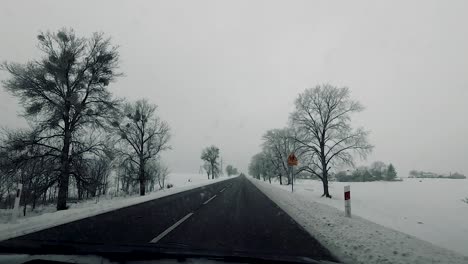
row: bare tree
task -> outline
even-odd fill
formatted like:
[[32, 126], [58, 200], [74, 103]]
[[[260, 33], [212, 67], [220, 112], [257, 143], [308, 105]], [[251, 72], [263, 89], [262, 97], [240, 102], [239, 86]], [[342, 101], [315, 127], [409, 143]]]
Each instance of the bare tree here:
[[[29, 62], [25, 64], [3, 63], [1, 68], [11, 74], [11, 78], [5, 81], [4, 85], [9, 92], [18, 97], [25, 108], [25, 116], [37, 125], [35, 129], [37, 134], [36, 141], [31, 143], [45, 147], [55, 154], [60, 157], [60, 172], [57, 205], [57, 210], [63, 210], [67, 208], [66, 202], [68, 193], [69, 178], [73, 156], [81, 154], [75, 152], [71, 146], [76, 142], [76, 135], [86, 127], [102, 125], [109, 116], [110, 110], [114, 109], [117, 102], [113, 100], [107, 87], [118, 75], [115, 71], [118, 64], [118, 54], [116, 48], [111, 45], [109, 39], [104, 38], [103, 34], [95, 33], [88, 39], [77, 37], [73, 31], [63, 29], [55, 33], [48, 32], [38, 35], [39, 47], [44, 54], [42, 59]], [[61, 144], [57, 146], [49, 142], [59, 140]]]
[[226, 174], [229, 176], [230, 176], [234, 173], [232, 173], [233, 169], [233, 166], [231, 165], [227, 165], [225, 169], [226, 170]]
[[264, 153], [262, 152], [256, 154], [252, 157], [248, 167], [249, 174], [253, 176], [254, 178], [259, 179], [260, 179], [263, 173], [263, 163], [265, 159], [264, 158]]
[[383, 180], [385, 175], [386, 175], [387, 166], [384, 162], [380, 161], [376, 161], [371, 164], [369, 169], [371, 173], [376, 179], [377, 180]]
[[230, 176], [238, 174], [238, 172], [237, 168], [236, 168], [231, 165], [227, 165], [225, 171], [226, 169], [226, 173], [229, 177]]
[[57, 170], [59, 163], [57, 157], [48, 155], [48, 148], [38, 145], [27, 145], [23, 142], [34, 141], [34, 135], [28, 130], [22, 128], [17, 130], [4, 130], [3, 137], [0, 148], [0, 175], [4, 183], [8, 185], [7, 194], [11, 190], [11, 186], [21, 183], [23, 184], [23, 194], [21, 198], [21, 203], [23, 206], [23, 213], [26, 214], [26, 207], [32, 203], [32, 209], [34, 209], [40, 197], [44, 197], [50, 187], [57, 182]]
[[288, 141], [288, 137], [283, 137], [285, 132], [281, 129], [274, 129], [266, 132], [263, 136], [263, 151], [267, 159], [271, 164], [274, 169], [274, 173], [278, 176], [280, 184], [281, 186], [283, 183], [282, 177], [285, 175], [288, 181], [287, 184], [289, 184], [289, 177], [287, 164], [287, 158], [290, 152], [289, 149], [289, 143], [284, 141]]
[[10, 153], [0, 148], [0, 208], [9, 208], [12, 206], [11, 191], [13, 190], [15, 182], [15, 178], [11, 177], [12, 171], [10, 164]]
[[310, 89], [305, 90], [295, 101], [295, 110], [290, 117], [293, 125], [298, 131], [295, 140], [299, 143], [300, 147], [309, 160], [307, 166], [301, 169], [310, 173], [322, 180], [324, 192], [322, 196], [331, 197], [328, 190], [328, 175], [333, 165], [344, 164], [353, 165], [353, 153], [359, 154], [363, 159], [372, 150], [373, 146], [368, 143], [367, 138], [368, 133], [361, 128], [355, 129], [351, 127], [351, 113], [362, 111], [363, 107], [356, 101], [350, 99], [349, 88], [339, 88], [326, 84]]
[[167, 179], [169, 174], [169, 170], [167, 166], [166, 166], [159, 160], [151, 160], [148, 165], [149, 168], [148, 171], [151, 176], [150, 176], [152, 188], [149, 189], [153, 190], [154, 188], [154, 184], [157, 182], [159, 186], [159, 189], [164, 189], [165, 185]]
[[[300, 161], [299, 165], [302, 166], [307, 163], [307, 156], [301, 155], [304, 151], [296, 140], [297, 131], [293, 128], [284, 128], [282, 129], [273, 129], [266, 132], [263, 136], [263, 142], [262, 146], [265, 157], [272, 164], [270, 164], [274, 169], [274, 173], [276, 173], [279, 178], [280, 184], [283, 184], [282, 178], [286, 177], [287, 181], [287, 185], [291, 184], [291, 172], [287, 162], [288, 156], [293, 152]], [[302, 169], [294, 170], [294, 176], [300, 173]]]
[[275, 169], [271, 163], [267, 153], [263, 152], [260, 152], [252, 157], [251, 161], [248, 168], [249, 172], [249, 174], [253, 176], [254, 178], [258, 179], [262, 178], [265, 182], [268, 179], [271, 184], [271, 178], [274, 174], [275, 173]]
[[201, 158], [208, 165], [206, 169], [208, 174], [208, 178], [211, 174], [212, 179], [213, 179], [219, 175], [220, 170], [219, 166], [219, 162], [218, 160], [220, 156], [220, 153], [219, 148], [213, 145], [213, 146], [208, 147], [202, 151]]
[[121, 163], [117, 166], [116, 170], [117, 176], [117, 191], [122, 191], [126, 194], [129, 194], [135, 183], [138, 182], [138, 170], [135, 164], [132, 162], [127, 158], [123, 158], [122, 160], [121, 158]]
[[140, 195], [145, 195], [145, 182], [146, 184], [145, 169], [146, 163], [151, 159], [157, 158], [161, 151], [169, 149], [170, 130], [169, 125], [156, 114], [156, 105], [151, 104], [146, 100], [139, 100], [134, 103], [130, 103], [126, 104], [118, 120], [113, 122], [113, 125], [116, 129], [119, 135], [122, 146], [118, 151], [123, 155], [138, 168], [138, 179], [140, 187]]
[[203, 170], [207, 173], [207, 178], [210, 179], [211, 172], [212, 172], [210, 163], [205, 161], [201, 168]]
[[110, 159], [104, 156], [96, 156], [86, 160], [86, 168], [87, 176], [84, 180], [86, 184], [86, 190], [90, 193], [92, 197], [98, 196], [106, 194], [108, 187], [108, 179], [110, 174], [111, 168]]

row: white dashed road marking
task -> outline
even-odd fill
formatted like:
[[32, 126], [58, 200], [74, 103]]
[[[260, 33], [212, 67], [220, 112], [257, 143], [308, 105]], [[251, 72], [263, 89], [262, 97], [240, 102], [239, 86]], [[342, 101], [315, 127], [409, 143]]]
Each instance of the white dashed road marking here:
[[193, 215], [193, 212], [188, 214], [187, 215], [178, 221], [173, 225], [160, 234], [156, 237], [149, 242], [151, 243], [156, 243], [163, 238], [178, 226], [181, 224], [186, 220]]
[[208, 203], [218, 195], [215, 195], [203, 203], [204, 205]]

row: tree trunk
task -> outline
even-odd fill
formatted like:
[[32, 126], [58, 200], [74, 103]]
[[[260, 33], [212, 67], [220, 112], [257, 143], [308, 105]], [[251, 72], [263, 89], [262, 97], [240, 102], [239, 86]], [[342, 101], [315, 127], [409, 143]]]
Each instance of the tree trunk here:
[[128, 194], [129, 193], [130, 183], [129, 179], [126, 179], [125, 189], [125, 193]]
[[42, 204], [45, 204], [46, 202], [47, 196], [48, 188], [46, 188], [43, 194], [42, 200]]
[[52, 199], [53, 195], [54, 191], [55, 193], [56, 187], [57, 184], [54, 184], [53, 189], [50, 189], [49, 191], [48, 202], [50, 203]]
[[13, 207], [11, 205], [11, 196], [8, 191], [7, 200], [6, 198], [7, 202], [7, 208], [9, 209], [13, 209]]
[[143, 158], [140, 158], [139, 178], [140, 190], [140, 196], [144, 196], [145, 194], [145, 189], [146, 191], [145, 184], [145, 176], [144, 163]]
[[323, 197], [332, 198], [330, 194], [329, 193], [328, 184], [328, 180], [324, 178], [322, 181], [323, 185], [324, 192], [322, 196]]
[[323, 191], [322, 197], [332, 198], [330, 194], [329, 195], [328, 182], [328, 175], [327, 171], [324, 171], [322, 174]]
[[107, 177], [103, 185], [102, 186], [102, 195], [106, 195], [106, 194], [108, 190], [108, 180]]
[[[331, 195], [329, 194], [328, 185], [328, 172], [325, 153], [325, 143], [323, 142], [322, 141], [320, 145], [321, 149], [321, 156], [322, 176], [322, 180], [324, 192], [322, 196], [323, 197], [324, 196], [328, 198], [331, 198]], [[325, 138], [325, 132], [322, 133], [322, 138]]]
[[68, 208], [66, 202], [68, 195], [69, 176], [70, 172], [69, 154], [71, 141], [71, 132], [68, 127], [68, 124], [65, 124], [65, 134], [61, 156], [61, 166], [58, 187], [59, 185], [57, 204], [57, 210], [65, 210]]
[[78, 200], [82, 200], [83, 196], [83, 190], [82, 185], [78, 179], [76, 182], [77, 189], [78, 199]]
[[116, 188], [113, 195], [116, 196], [118, 195], [119, 189], [120, 188], [119, 185], [120, 181], [120, 177], [118, 176], [117, 175], [116, 184]]
[[282, 185], [282, 177], [280, 173], [279, 178], [280, 185]]
[[211, 176], [213, 180], [214, 178], [214, 163], [211, 163]]
[[36, 206], [37, 198], [36, 193], [34, 193], [33, 196], [32, 207], [31, 211], [33, 211], [34, 210]]

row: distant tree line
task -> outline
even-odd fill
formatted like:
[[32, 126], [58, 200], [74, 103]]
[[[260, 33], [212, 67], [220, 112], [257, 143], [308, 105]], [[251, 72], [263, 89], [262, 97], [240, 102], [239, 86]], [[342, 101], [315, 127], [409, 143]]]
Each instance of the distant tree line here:
[[226, 168], [226, 174], [229, 176], [235, 175], [239, 174], [238, 170], [236, 169], [238, 168], [236, 168], [231, 165], [227, 165]]
[[[331, 198], [328, 187], [331, 174], [336, 167], [343, 165], [354, 166], [354, 155], [364, 158], [370, 153], [373, 147], [367, 140], [368, 132], [361, 128], [353, 128], [351, 121], [352, 114], [363, 110], [362, 104], [350, 98], [350, 91], [347, 87], [340, 88], [327, 84], [307, 89], [299, 95], [295, 101], [295, 109], [290, 115], [289, 125], [285, 128], [269, 130], [263, 135], [262, 151], [253, 156], [249, 165], [249, 174], [256, 178], [270, 181], [277, 180], [282, 184], [291, 184], [295, 178], [319, 178], [323, 184], [323, 196]], [[296, 154], [299, 164], [292, 171], [287, 163], [287, 158], [292, 153]]]
[[397, 180], [397, 173], [395, 168], [392, 163], [387, 166], [384, 162], [379, 161], [375, 161], [370, 167], [362, 166], [352, 171], [341, 171], [337, 172], [334, 176], [336, 181], [343, 182], [358, 182], [381, 181], [393, 181]]
[[21, 129], [4, 129], [1, 134], [0, 143], [0, 207], [11, 208], [18, 183], [23, 183], [23, 194], [20, 200], [26, 214], [27, 204], [34, 208], [38, 204], [55, 203], [57, 210], [63, 210], [68, 208], [67, 202], [107, 194], [111, 186], [115, 187], [115, 195], [137, 192], [141, 195], [158, 187], [163, 189], [169, 169], [160, 162], [160, 153], [169, 148], [170, 130], [168, 124], [160, 119], [156, 111], [157, 107], [145, 100], [130, 102], [114, 97], [109, 89], [112, 82], [122, 75], [118, 70], [119, 56], [117, 48], [101, 33], [95, 33], [87, 39], [77, 36], [73, 30], [62, 29], [57, 32], [43, 32], [38, 35], [38, 46], [42, 53], [41, 58], [23, 64], [4, 62], [0, 67], [10, 75], [3, 83], [4, 88], [18, 98], [24, 109], [22, 114], [30, 127]]
[[466, 179], [466, 176], [457, 172], [453, 173], [451, 173], [448, 175], [444, 175], [431, 172], [427, 172], [414, 170], [411, 170], [409, 174], [409, 177], [412, 178], [438, 178], [457, 179]]

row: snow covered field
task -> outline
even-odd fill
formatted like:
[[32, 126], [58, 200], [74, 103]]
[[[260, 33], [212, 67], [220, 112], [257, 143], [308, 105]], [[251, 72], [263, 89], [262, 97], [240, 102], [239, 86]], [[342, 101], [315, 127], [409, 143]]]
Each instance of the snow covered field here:
[[[468, 233], [466, 222], [468, 218], [468, 205], [460, 200], [468, 193], [468, 180], [423, 179], [421, 183], [416, 179], [406, 179], [402, 182], [385, 182], [351, 183], [351, 193], [353, 218], [344, 217], [343, 187], [347, 183], [332, 183], [331, 192], [333, 199], [321, 199], [321, 182], [309, 180], [298, 181], [295, 187], [295, 194], [290, 194], [290, 186], [280, 186], [277, 182], [271, 185], [267, 182], [251, 179], [261, 190], [294, 218], [342, 260], [352, 263], [468, 263], [468, 256], [461, 256], [468, 253]], [[444, 192], [438, 190], [450, 190]]]
[[171, 173], [167, 179], [167, 183], [171, 183], [175, 186], [172, 188], [152, 192], [144, 196], [140, 196], [137, 194], [129, 196], [116, 196], [118, 197], [104, 196], [100, 197], [98, 201], [95, 199], [87, 200], [82, 202], [69, 204], [70, 208], [67, 210], [57, 212], [54, 205], [38, 207], [33, 213], [28, 211], [26, 217], [19, 217], [16, 223], [7, 223], [10, 216], [10, 210], [0, 210], [0, 240], [3, 240], [22, 235], [77, 220], [133, 205], [144, 202], [192, 189], [198, 187], [233, 178], [223, 177], [213, 180], [208, 180], [206, 175], [196, 174], [185, 174]]

